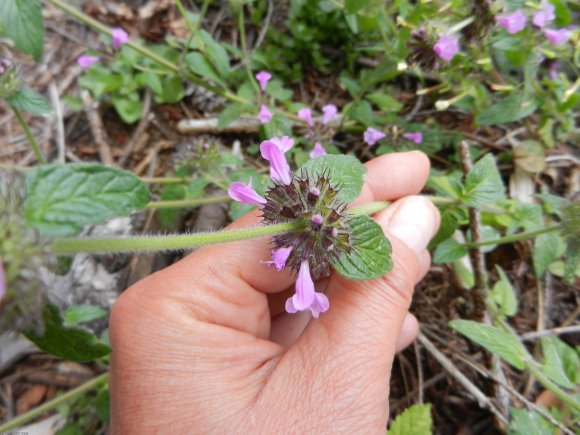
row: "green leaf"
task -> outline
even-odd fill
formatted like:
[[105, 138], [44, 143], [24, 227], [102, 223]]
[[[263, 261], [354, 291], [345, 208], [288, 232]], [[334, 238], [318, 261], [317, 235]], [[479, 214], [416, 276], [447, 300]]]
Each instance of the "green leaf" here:
[[440, 227], [436, 235], [432, 239], [429, 244], [429, 250], [435, 247], [444, 241], [448, 239], [453, 235], [459, 224], [457, 216], [458, 212], [457, 208], [448, 208], [441, 213], [441, 220]]
[[403, 413], [396, 417], [387, 433], [390, 435], [432, 435], [432, 427], [431, 404], [427, 403], [428, 404], [414, 405], [404, 410]]
[[63, 325], [63, 320], [59, 312], [58, 307], [50, 303], [45, 306], [42, 316], [44, 323], [44, 331], [40, 334], [33, 330], [30, 330], [25, 333], [26, 337], [39, 347], [43, 351], [64, 359], [81, 362], [86, 361], [91, 361], [108, 355], [112, 349], [106, 344], [98, 340], [93, 333], [81, 328], [74, 326], [67, 326]]
[[77, 306], [72, 306], [66, 309], [64, 313], [64, 321], [66, 324], [73, 325], [94, 320], [101, 318], [107, 315], [106, 311], [98, 307], [90, 305], [75, 305]]
[[537, 412], [526, 409], [517, 409], [512, 407], [510, 410], [511, 418], [510, 424], [508, 430], [508, 435], [553, 435], [560, 432], [555, 432], [557, 428], [550, 423], [550, 422]]
[[468, 249], [463, 245], [453, 239], [449, 238], [441, 243], [436, 247], [435, 252], [433, 256], [433, 261], [435, 264], [450, 263], [458, 260], [462, 258], [468, 254]]
[[33, 56], [35, 60], [39, 60], [42, 54], [44, 35], [44, 24], [41, 9], [41, 5], [39, 0], [2, 0], [0, 3], [0, 25], [13, 41], [15, 45], [20, 51]]
[[205, 45], [204, 52], [207, 58], [209, 58], [211, 62], [219, 73], [221, 77], [227, 77], [230, 70], [230, 64], [229, 57], [226, 50], [222, 46], [221, 44], [214, 40], [212, 36], [207, 31], [200, 29], [198, 33]]
[[485, 109], [476, 119], [476, 122], [481, 125], [488, 125], [503, 124], [516, 121], [525, 118], [536, 110], [537, 106], [537, 102], [532, 97], [527, 97], [523, 94], [514, 94]]
[[[181, 200], [186, 198], [186, 188], [180, 184], [170, 184], [165, 186], [161, 189], [160, 196], [160, 200]], [[157, 213], [160, 224], [162, 228], [167, 229], [171, 228], [174, 224], [179, 215], [183, 213], [183, 209], [179, 208], [168, 208], [164, 209], [160, 209]]]
[[211, 80], [223, 86], [225, 86], [224, 82], [212, 64], [200, 53], [196, 52], [192, 52], [186, 56], [185, 60], [188, 66], [194, 73]]
[[98, 394], [95, 400], [95, 408], [98, 418], [103, 422], [107, 424], [110, 422], [110, 392], [108, 387], [101, 390]]
[[532, 258], [533, 261], [534, 271], [537, 278], [541, 278], [550, 264], [558, 258], [564, 251], [565, 247], [561, 237], [554, 233], [548, 233], [538, 236], [535, 240]]
[[465, 181], [465, 188], [463, 194], [463, 199], [467, 205], [477, 207], [505, 199], [505, 188], [494, 159], [491, 154], [487, 154], [474, 165], [472, 169], [468, 174]]
[[7, 99], [7, 102], [12, 106], [18, 109], [24, 110], [35, 115], [44, 115], [52, 113], [53, 109], [50, 103], [40, 94], [28, 87], [22, 87], [21, 89]]
[[562, 342], [556, 337], [541, 337], [541, 343], [544, 360], [542, 367], [543, 372], [557, 384], [565, 388], [574, 389], [574, 385], [569, 378], [566, 372], [564, 359], [563, 358], [559, 351], [559, 342]]
[[512, 316], [516, 314], [518, 306], [516, 296], [512, 285], [504, 271], [499, 265], [495, 265], [500, 278], [493, 287], [491, 294], [493, 299], [499, 307], [500, 314], [503, 316]]
[[333, 265], [334, 269], [343, 276], [356, 280], [375, 279], [381, 277], [392, 269], [391, 252], [391, 246], [389, 240], [386, 238], [380, 225], [368, 216], [360, 215], [354, 217], [349, 221], [349, 225], [353, 239], [352, 244], [352, 249], [350, 253], [343, 253]]
[[135, 122], [140, 119], [143, 109], [143, 105], [139, 99], [129, 98], [123, 95], [115, 95], [112, 99], [113, 105], [115, 109], [123, 121], [127, 124], [131, 124]]
[[525, 369], [525, 364], [524, 360], [527, 354], [526, 350], [519, 340], [511, 334], [495, 327], [468, 320], [454, 320], [449, 323], [450, 327], [454, 329], [485, 348], [492, 353], [500, 357], [516, 368], [521, 369]]
[[65, 165], [48, 165], [38, 166], [27, 172], [25, 176], [27, 195], [24, 205], [24, 213], [27, 224], [37, 229], [42, 235], [50, 237], [61, 237], [77, 235], [87, 224], [98, 224], [112, 217], [127, 215], [136, 210], [143, 208], [149, 201], [150, 197], [148, 189], [142, 181], [132, 173], [116, 168], [95, 164], [74, 163]]
[[390, 95], [378, 91], [368, 95], [367, 99], [377, 105], [381, 110], [386, 111], [390, 111], [397, 112], [405, 105]]
[[217, 126], [219, 130], [223, 129], [230, 125], [234, 121], [239, 118], [244, 111], [244, 106], [239, 104], [230, 104], [220, 113]]
[[571, 13], [567, 6], [565, 0], [549, 0], [549, 2], [553, 4], [555, 8], [555, 14], [556, 18], [553, 24], [557, 27], [565, 27], [570, 25], [572, 21]]
[[370, 0], [345, 0], [344, 5], [344, 9], [346, 14], [355, 14], [365, 7], [369, 4]]
[[365, 166], [355, 157], [344, 155], [325, 155], [314, 159], [310, 160], [300, 168], [300, 174], [306, 172], [309, 176], [322, 175], [328, 176], [331, 183], [340, 188], [337, 197], [346, 204], [350, 204], [353, 200], [357, 198], [361, 191], [366, 178], [367, 170]]

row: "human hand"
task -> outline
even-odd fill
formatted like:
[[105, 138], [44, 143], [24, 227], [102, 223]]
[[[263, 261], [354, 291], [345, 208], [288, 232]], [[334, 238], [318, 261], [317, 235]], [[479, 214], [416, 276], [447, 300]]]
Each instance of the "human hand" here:
[[[428, 176], [430, 162], [420, 151], [381, 156], [367, 163], [368, 178], [356, 204], [382, 200], [395, 201], [389, 208], [375, 216], [393, 245], [393, 270], [382, 278], [369, 281], [351, 281], [336, 274], [317, 284], [317, 291], [325, 291], [330, 301], [330, 309], [314, 321], [308, 311], [290, 315], [284, 311], [284, 303], [291, 294], [294, 280], [290, 272], [279, 272], [262, 264], [271, 257], [267, 239], [256, 239], [202, 248], [175, 264], [146, 278], [123, 293], [113, 308], [110, 325], [110, 338], [113, 350], [111, 361], [111, 430], [115, 433], [384, 433], [388, 417], [389, 382], [394, 354], [412, 342], [417, 333], [417, 321], [408, 311], [415, 283], [425, 275], [431, 263], [426, 246], [439, 227], [439, 213], [428, 200], [414, 195], [420, 192]], [[230, 225], [228, 229], [252, 226], [258, 222], [258, 213], [254, 212]]]

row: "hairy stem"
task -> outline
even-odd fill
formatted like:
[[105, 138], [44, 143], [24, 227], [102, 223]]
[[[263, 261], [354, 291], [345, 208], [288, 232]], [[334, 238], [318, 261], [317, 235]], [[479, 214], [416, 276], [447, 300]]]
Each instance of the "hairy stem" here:
[[10, 105], [10, 106], [14, 113], [19, 123], [22, 128], [27, 139], [30, 144], [39, 163], [42, 164], [46, 163], [39, 146], [27, 122], [24, 118], [20, 110], [14, 106]]
[[539, 235], [552, 232], [557, 231], [562, 229], [562, 225], [557, 224], [555, 225], [549, 226], [541, 229], [532, 231], [524, 232], [501, 238], [492, 240], [485, 241], [477, 243], [471, 242], [465, 243], [464, 246], [469, 248], [474, 247], [494, 245], [504, 244], [527, 239], [535, 237]]
[[526, 362], [526, 366], [532, 374], [544, 387], [550, 391], [562, 401], [576, 411], [580, 411], [580, 403], [564, 391], [547, 376], [543, 372], [537, 365], [536, 361], [530, 360]]
[[218, 196], [216, 197], [209, 197], [192, 199], [174, 200], [168, 200], [156, 201], [148, 203], [144, 208], [151, 209], [166, 209], [188, 207], [195, 207], [201, 205], [218, 203], [223, 202], [228, 202], [232, 199], [228, 196]]

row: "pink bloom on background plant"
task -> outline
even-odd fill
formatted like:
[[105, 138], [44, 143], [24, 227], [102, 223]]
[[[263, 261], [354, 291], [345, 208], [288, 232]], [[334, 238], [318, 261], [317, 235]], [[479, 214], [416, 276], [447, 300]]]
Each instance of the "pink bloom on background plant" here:
[[247, 185], [241, 182], [232, 182], [228, 190], [228, 194], [233, 200], [244, 203], [259, 206], [267, 203], [266, 199], [259, 195], [252, 187], [252, 180], [251, 177]]
[[0, 257], [0, 302], [1, 302], [7, 290], [6, 278], [2, 260]]
[[329, 124], [332, 120], [334, 120], [338, 112], [338, 110], [336, 106], [332, 104], [329, 104], [322, 107], [323, 114], [323, 118], [322, 123], [325, 125]]
[[287, 136], [284, 136], [280, 137], [275, 137], [269, 140], [274, 143], [279, 147], [283, 154], [284, 153], [285, 153], [292, 148], [294, 144], [294, 140], [291, 138]]
[[320, 142], [316, 142], [313, 149], [309, 154], [310, 158], [316, 158], [327, 154], [326, 150], [325, 149]]
[[534, 14], [533, 19], [533, 24], [540, 28], [547, 26], [545, 25], [555, 19], [555, 6], [547, 1], [542, 1], [540, 5], [542, 9]]
[[368, 127], [366, 131], [364, 132], [363, 137], [365, 142], [370, 146], [374, 145], [376, 142], [382, 139], [387, 136], [385, 134], [371, 127]]
[[96, 56], [88, 55], [82, 55], [77, 58], [77, 64], [84, 70], [88, 69], [94, 64], [100, 61], [100, 57]]
[[272, 118], [272, 113], [271, 113], [266, 105], [262, 105], [260, 110], [258, 114], [258, 120], [263, 124], [265, 124], [269, 122]]
[[298, 311], [310, 310], [314, 318], [318, 318], [321, 313], [327, 311], [329, 307], [329, 301], [326, 295], [321, 293], [315, 292], [314, 284], [310, 272], [308, 261], [302, 261], [295, 287], [296, 291], [294, 295], [286, 301], [286, 311], [289, 313], [295, 313]]
[[413, 142], [417, 144], [421, 144], [423, 140], [423, 136], [421, 132], [413, 132], [415, 133], [409, 132], [411, 133], [404, 133], [403, 136], [404, 138]]
[[438, 56], [446, 62], [450, 62], [459, 50], [459, 43], [458, 39], [452, 37], [447, 35], [441, 35], [436, 43], [433, 47], [433, 49]]
[[555, 46], [561, 45], [567, 42], [570, 38], [570, 34], [569, 29], [563, 28], [561, 29], [548, 29], [544, 30], [544, 34], [551, 44]]
[[307, 122], [307, 124], [311, 127], [315, 126], [312, 117], [311, 110], [308, 108], [304, 108], [299, 110], [297, 114], [298, 118], [302, 119]]
[[556, 80], [558, 77], [558, 66], [556, 62], [550, 63], [548, 75], [551, 80]]
[[497, 24], [502, 27], [510, 34], [514, 34], [518, 33], [524, 29], [526, 24], [527, 18], [525, 14], [520, 10], [518, 10], [510, 14], [496, 17]]
[[274, 180], [279, 181], [286, 185], [291, 184], [291, 176], [290, 169], [283, 152], [277, 144], [269, 140], [266, 140], [260, 144], [260, 151], [263, 158], [269, 161], [270, 165], [270, 177]]
[[255, 77], [259, 84], [262, 91], [266, 91], [266, 87], [268, 82], [272, 77], [272, 76], [269, 72], [265, 71], [259, 71], [261, 72], [257, 73]]
[[284, 247], [272, 251], [271, 253], [272, 261], [267, 263], [273, 264], [277, 271], [281, 271], [285, 268], [286, 262], [293, 248], [291, 247]]
[[123, 45], [127, 43], [129, 39], [129, 36], [127, 32], [121, 28], [115, 28], [111, 30], [112, 41], [113, 47], [116, 49]]

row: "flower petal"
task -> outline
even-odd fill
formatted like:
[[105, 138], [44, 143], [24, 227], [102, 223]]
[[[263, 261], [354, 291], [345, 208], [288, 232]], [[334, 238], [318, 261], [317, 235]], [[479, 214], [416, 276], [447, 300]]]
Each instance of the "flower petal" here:
[[251, 188], [251, 178], [250, 181], [247, 185], [241, 182], [232, 182], [228, 190], [228, 195], [236, 201], [258, 206], [267, 203], [266, 199], [259, 195], [256, 191]]
[[283, 153], [275, 143], [271, 141], [265, 141], [260, 144], [261, 156], [270, 162], [270, 177], [274, 180], [280, 181], [286, 185], [290, 185], [291, 181], [290, 168]]
[[284, 269], [288, 258], [293, 248], [291, 247], [286, 247], [284, 248], [280, 248], [272, 251], [271, 255], [272, 259], [272, 263], [279, 272]]
[[315, 296], [313, 302], [310, 307], [310, 311], [311, 311], [314, 318], [318, 318], [321, 313], [326, 312], [329, 308], [329, 302], [328, 298], [325, 294], [316, 292], [314, 296]]
[[308, 261], [302, 261], [295, 287], [296, 288], [296, 292], [292, 299], [292, 303], [294, 308], [299, 311], [303, 311], [309, 309], [315, 297], [315, 290], [313, 281], [311, 277]]

